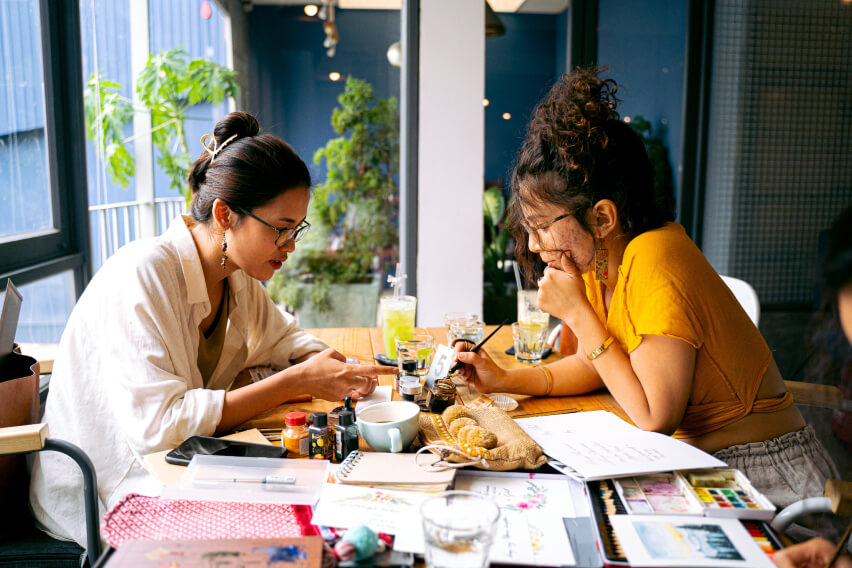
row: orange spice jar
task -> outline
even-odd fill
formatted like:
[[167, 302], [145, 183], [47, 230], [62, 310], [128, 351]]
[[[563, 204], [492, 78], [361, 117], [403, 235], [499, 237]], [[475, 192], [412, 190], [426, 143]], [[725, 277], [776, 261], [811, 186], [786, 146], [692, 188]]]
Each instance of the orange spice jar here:
[[291, 412], [285, 415], [285, 422], [286, 426], [282, 433], [282, 437], [284, 445], [288, 452], [288, 457], [307, 457], [309, 453], [309, 435], [308, 428], [306, 424], [306, 415], [302, 412]]

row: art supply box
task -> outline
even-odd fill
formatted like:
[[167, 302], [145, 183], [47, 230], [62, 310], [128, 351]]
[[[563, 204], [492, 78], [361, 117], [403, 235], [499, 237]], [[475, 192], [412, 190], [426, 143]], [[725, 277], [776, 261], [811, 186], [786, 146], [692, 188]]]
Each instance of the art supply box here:
[[730, 517], [737, 518], [757, 545], [769, 556], [783, 547], [768, 523], [774, 516], [775, 508], [769, 500], [757, 491], [740, 471], [731, 469], [706, 469], [641, 475], [611, 479], [589, 481], [586, 485], [598, 540], [606, 566], [628, 566], [627, 559], [615, 533], [609, 517], [616, 515], [679, 515], [696, 517]]

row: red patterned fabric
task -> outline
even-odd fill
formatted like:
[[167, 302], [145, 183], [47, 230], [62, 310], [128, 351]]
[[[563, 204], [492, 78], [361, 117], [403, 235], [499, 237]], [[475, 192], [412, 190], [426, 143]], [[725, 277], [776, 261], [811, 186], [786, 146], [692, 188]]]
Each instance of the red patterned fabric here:
[[318, 529], [310, 524], [311, 508], [305, 505], [292, 505], [261, 503], [175, 500], [129, 494], [104, 516], [101, 525], [101, 535], [112, 547], [118, 547], [126, 540], [152, 539], [161, 540], [196, 539], [275, 538], [319, 535]]

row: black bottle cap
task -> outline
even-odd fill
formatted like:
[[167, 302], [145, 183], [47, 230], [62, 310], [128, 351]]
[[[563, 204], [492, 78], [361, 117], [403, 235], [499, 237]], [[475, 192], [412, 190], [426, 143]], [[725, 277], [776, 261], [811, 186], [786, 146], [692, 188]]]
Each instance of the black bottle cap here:
[[413, 360], [406, 360], [402, 362], [402, 368], [404, 372], [416, 372], [417, 368], [417, 361]]
[[327, 426], [327, 414], [324, 412], [318, 412], [312, 414], [313, 420], [312, 425], [319, 427], [323, 427]]
[[354, 414], [350, 411], [346, 410], [341, 412], [338, 417], [340, 427], [341, 426], [351, 426], [354, 422]]
[[354, 412], [354, 408], [352, 402], [352, 397], [348, 396], [344, 398], [344, 405], [346, 409], [346, 410]]

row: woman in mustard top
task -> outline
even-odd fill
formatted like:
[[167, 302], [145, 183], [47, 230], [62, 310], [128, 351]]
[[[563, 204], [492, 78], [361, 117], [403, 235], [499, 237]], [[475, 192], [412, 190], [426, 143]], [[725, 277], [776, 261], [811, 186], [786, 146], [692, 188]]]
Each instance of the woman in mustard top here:
[[672, 195], [654, 195], [653, 171], [641, 139], [616, 113], [616, 83], [590, 70], [579, 70], [559, 81], [536, 109], [513, 173], [513, 214], [517, 258], [530, 273], [536, 256], [540, 259], [538, 307], [562, 320], [577, 335], [578, 353], [546, 366], [507, 370], [496, 365], [484, 352], [475, 354], [458, 349], [466, 382], [481, 392], [507, 392], [532, 395], [578, 395], [606, 387], [638, 427], [677, 436], [738, 468], [780, 508], [806, 496], [821, 495], [826, 477], [839, 477], [836, 467], [794, 405], [766, 343], [729, 289], [674, 218]]

